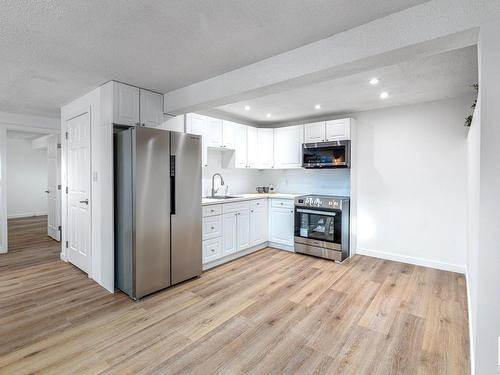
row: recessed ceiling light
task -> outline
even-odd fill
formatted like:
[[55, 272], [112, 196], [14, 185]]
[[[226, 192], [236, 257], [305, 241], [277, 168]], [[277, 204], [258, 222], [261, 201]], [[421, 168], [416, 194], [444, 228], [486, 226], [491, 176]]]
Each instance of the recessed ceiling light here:
[[320, 104], [316, 104], [315, 107], [316, 111], [317, 110], [321, 109], [321, 105]]
[[250, 110], [250, 106], [249, 105], [245, 105], [244, 107], [245, 111], [249, 111]]
[[271, 113], [267, 113], [266, 116], [266, 117], [270, 118], [271, 117]]
[[375, 78], [373, 78], [368, 82], [372, 85], [377, 85], [379, 83], [379, 79], [374, 77]]
[[384, 91], [385, 92], [381, 92], [380, 97], [381, 99], [385, 99], [388, 98], [389, 95], [388, 92]]

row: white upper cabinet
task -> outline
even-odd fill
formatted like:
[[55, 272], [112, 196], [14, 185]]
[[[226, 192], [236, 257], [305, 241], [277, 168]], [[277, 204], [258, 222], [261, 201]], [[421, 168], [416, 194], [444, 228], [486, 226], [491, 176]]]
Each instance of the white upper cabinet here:
[[222, 131], [222, 147], [230, 149], [235, 149], [235, 132], [236, 128], [239, 124], [234, 123], [234, 122], [223, 120]]
[[206, 138], [205, 134], [207, 129], [206, 128], [207, 121], [205, 116], [192, 113], [188, 113], [186, 116], [186, 133], [198, 135], [202, 135], [202, 166], [208, 166], [208, 149], [206, 143]]
[[258, 130], [258, 129], [253, 127], [247, 126], [247, 162], [248, 168], [258, 168], [259, 158]]
[[304, 125], [304, 143], [311, 143], [324, 142], [326, 138], [325, 124], [324, 120], [323, 122], [319, 122], [309, 123]]
[[233, 123], [232, 130], [234, 141], [234, 146], [229, 148], [234, 148], [235, 152], [235, 168], [248, 168], [247, 157], [248, 148], [247, 141], [247, 126], [239, 124]]
[[264, 128], [258, 128], [257, 130], [258, 146], [256, 147], [258, 160], [257, 163], [257, 168], [263, 169], [274, 168], [274, 129]]
[[101, 109], [103, 120], [108, 121], [114, 124], [132, 126], [160, 127], [164, 123], [163, 102], [163, 95], [147, 90], [115, 81], [110, 81], [101, 87]]
[[150, 127], [156, 127], [160, 126], [163, 122], [164, 118], [163, 109], [164, 102], [163, 101], [163, 95], [148, 90], [140, 89], [140, 115], [139, 121], [141, 126]]
[[105, 86], [110, 85], [112, 98], [112, 123], [122, 125], [136, 126], [140, 124], [139, 102], [140, 92], [139, 88], [121, 83], [112, 81], [107, 83]]
[[303, 125], [299, 125], [295, 126], [292, 126], [274, 129], [274, 167], [278, 169], [300, 168], [302, 165], [302, 154], [303, 132]]
[[158, 127], [161, 128], [161, 129], [185, 133], [185, 115], [181, 115], [173, 117], [167, 116], [168, 118]]
[[326, 141], [334, 141], [349, 140], [350, 138], [351, 118], [345, 118], [347, 119], [342, 119], [326, 121]]
[[222, 120], [210, 117], [206, 117], [206, 123], [207, 121], [206, 127], [207, 131], [206, 137], [207, 147], [222, 147], [223, 143], [222, 136], [223, 138]]

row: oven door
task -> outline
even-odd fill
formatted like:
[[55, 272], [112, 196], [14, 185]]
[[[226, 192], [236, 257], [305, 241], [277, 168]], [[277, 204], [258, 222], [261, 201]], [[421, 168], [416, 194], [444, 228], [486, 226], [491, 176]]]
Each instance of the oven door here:
[[347, 141], [324, 142], [320, 143], [309, 143], [303, 144], [302, 153], [303, 168], [350, 168], [350, 141], [346, 140]]
[[340, 211], [303, 208], [297, 207], [295, 210], [295, 241], [301, 243], [314, 245], [336, 250], [341, 250], [341, 216]]

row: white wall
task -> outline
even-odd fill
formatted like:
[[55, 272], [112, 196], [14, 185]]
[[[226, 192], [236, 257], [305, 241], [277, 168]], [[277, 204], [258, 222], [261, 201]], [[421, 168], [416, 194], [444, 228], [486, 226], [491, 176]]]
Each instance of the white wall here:
[[7, 212], [8, 218], [33, 216], [47, 214], [47, 194], [44, 192], [47, 188], [47, 149], [32, 149], [32, 140], [9, 138], [7, 135], [7, 153], [6, 157], [7, 177]]
[[467, 275], [472, 349], [471, 354], [472, 372], [478, 375], [500, 373], [500, 350], [499, 346], [500, 328], [500, 176], [500, 154], [499, 150], [500, 136], [500, 108], [499, 104], [500, 92], [500, 47], [498, 40], [500, 33], [500, 21], [496, 21], [481, 26], [479, 40], [479, 93], [478, 104], [473, 123], [468, 136], [469, 181], [468, 204], [469, 219], [468, 224]]
[[358, 253], [376, 256], [461, 272], [465, 271], [466, 226], [466, 136], [467, 130], [463, 125], [473, 99], [468, 96], [448, 100], [363, 112], [352, 116], [357, 119], [358, 141], [358, 245]]

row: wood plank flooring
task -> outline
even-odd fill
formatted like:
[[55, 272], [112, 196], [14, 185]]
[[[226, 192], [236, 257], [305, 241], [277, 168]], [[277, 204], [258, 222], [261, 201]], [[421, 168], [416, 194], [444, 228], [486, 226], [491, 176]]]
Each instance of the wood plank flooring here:
[[469, 373], [468, 332], [465, 281], [462, 275], [362, 256], [357, 256], [341, 264], [302, 255], [271, 249], [266, 249], [206, 272], [200, 278], [155, 294], [138, 302], [131, 301], [122, 293], [109, 294], [76, 268], [59, 260], [59, 244], [46, 236], [46, 220], [42, 218], [13, 220], [9, 222], [11, 252], [0, 257], [0, 374], [54, 373], [59, 374], [148, 374], [152, 373], [167, 374], [240, 374], [465, 374]]

